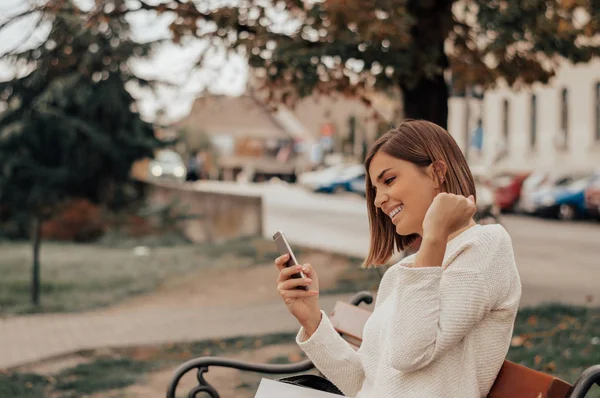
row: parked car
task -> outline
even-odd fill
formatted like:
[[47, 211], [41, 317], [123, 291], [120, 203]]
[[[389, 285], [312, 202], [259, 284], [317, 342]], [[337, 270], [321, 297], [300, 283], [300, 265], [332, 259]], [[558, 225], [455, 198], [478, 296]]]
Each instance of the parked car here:
[[159, 150], [154, 158], [149, 163], [149, 172], [150, 178], [157, 179], [161, 179], [174, 180], [180, 182], [184, 182], [186, 177], [187, 172], [185, 164], [179, 153], [171, 150]]
[[346, 190], [350, 192], [356, 193], [364, 197], [366, 197], [366, 183], [365, 179], [366, 177], [363, 173], [363, 175], [351, 180], [347, 182], [346, 186]]
[[600, 170], [595, 173], [595, 174], [592, 180], [586, 189], [584, 193], [585, 206], [588, 213], [593, 217], [600, 219]]
[[312, 191], [317, 191], [323, 184], [325, 182], [329, 181], [337, 176], [343, 168], [344, 165], [338, 164], [326, 168], [312, 171], [304, 172], [300, 174], [297, 179], [297, 183], [303, 187]]
[[540, 199], [544, 193], [553, 189], [553, 187], [562, 186], [566, 185], [581, 177], [570, 174], [552, 172], [548, 171], [535, 171], [526, 178], [522, 185], [520, 197], [515, 210], [528, 214], [533, 214], [537, 212], [537, 205], [534, 201]]
[[364, 165], [360, 164], [350, 164], [348, 165], [336, 165], [323, 170], [301, 174], [298, 179], [299, 184], [315, 192], [331, 193], [347, 191], [348, 182], [365, 175]]
[[520, 198], [522, 186], [524, 182], [531, 173], [518, 173], [514, 174], [505, 174], [495, 177], [492, 182], [494, 189], [494, 202], [502, 212], [510, 212], [514, 210]]
[[560, 179], [555, 185], [542, 187], [532, 195], [531, 202], [533, 205], [533, 213], [557, 218], [563, 220], [572, 220], [589, 216], [585, 204], [585, 197], [584, 192], [594, 177], [589, 175], [575, 180]]

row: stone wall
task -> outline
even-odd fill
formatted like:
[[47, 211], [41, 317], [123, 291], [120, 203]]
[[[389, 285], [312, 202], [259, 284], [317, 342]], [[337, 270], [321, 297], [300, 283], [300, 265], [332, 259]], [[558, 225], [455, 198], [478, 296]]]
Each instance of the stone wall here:
[[148, 194], [149, 205], [157, 207], [173, 204], [178, 213], [194, 216], [182, 222], [184, 231], [188, 238], [194, 242], [202, 242], [207, 241], [216, 242], [246, 236], [257, 235], [262, 237], [262, 198], [258, 195], [245, 195], [207, 191], [202, 191], [192, 185], [187, 185], [158, 182], [151, 182], [149, 187]]

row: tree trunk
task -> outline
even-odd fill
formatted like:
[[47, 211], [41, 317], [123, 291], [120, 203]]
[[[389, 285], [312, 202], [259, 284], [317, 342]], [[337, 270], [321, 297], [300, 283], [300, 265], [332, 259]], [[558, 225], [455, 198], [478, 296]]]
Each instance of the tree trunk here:
[[40, 265], [39, 258], [40, 254], [41, 236], [41, 221], [39, 217], [34, 217], [33, 222], [33, 238], [32, 236], [33, 244], [33, 262], [32, 271], [31, 294], [32, 302], [35, 306], [39, 306], [40, 302]]
[[[408, 13], [416, 18], [416, 22], [411, 29], [411, 34], [415, 51], [429, 52], [435, 50], [436, 55], [432, 57], [432, 54], [422, 57], [418, 54], [414, 55], [413, 62], [411, 66], [416, 80], [407, 83], [415, 83], [417, 85], [401, 84], [404, 112], [404, 118], [420, 119], [427, 120], [437, 124], [446, 129], [448, 122], [448, 88], [442, 72], [448, 69], [450, 65], [445, 50], [445, 42], [449, 34], [453, 29], [455, 24], [452, 9], [454, 1], [440, 0], [407, 0]], [[430, 63], [434, 63], [439, 69], [440, 73], [430, 79], [425, 76], [424, 69], [431, 67]]]
[[409, 88], [402, 84], [401, 85], [404, 109], [404, 117], [406, 118], [427, 120], [435, 123], [446, 129], [448, 120], [448, 88], [443, 75], [438, 75], [432, 80], [422, 78], [415, 87]]

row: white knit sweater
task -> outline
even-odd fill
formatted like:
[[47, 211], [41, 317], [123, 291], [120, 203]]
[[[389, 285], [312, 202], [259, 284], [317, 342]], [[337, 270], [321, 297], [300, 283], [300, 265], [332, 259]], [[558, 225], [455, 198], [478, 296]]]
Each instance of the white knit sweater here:
[[308, 340], [303, 328], [298, 333], [297, 342], [320, 371], [347, 396], [371, 398], [400, 397], [457, 397], [466, 398], [487, 396], [508, 350], [521, 292], [521, 283], [515, 263], [510, 236], [501, 225], [475, 226], [460, 234], [448, 243], [442, 267], [409, 268], [415, 259], [415, 255], [409, 256], [390, 268], [381, 281], [374, 311], [364, 327], [363, 341], [359, 350], [355, 351], [334, 329], [325, 313], [316, 332]]

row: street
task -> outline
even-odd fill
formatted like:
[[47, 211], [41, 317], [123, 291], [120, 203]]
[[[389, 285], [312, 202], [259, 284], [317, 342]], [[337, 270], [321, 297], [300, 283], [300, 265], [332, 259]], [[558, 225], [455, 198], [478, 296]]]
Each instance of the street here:
[[[591, 221], [567, 223], [553, 220], [513, 215], [504, 215], [501, 221], [512, 237], [515, 255], [523, 286], [521, 305], [525, 306], [551, 301], [576, 304], [600, 305], [600, 223]], [[311, 193], [297, 186], [281, 184], [226, 184], [210, 182], [199, 185], [207, 189], [226, 190], [233, 192], [262, 195], [264, 207], [263, 232], [265, 237], [269, 237], [280, 228], [292, 243], [364, 257], [368, 249], [369, 239], [368, 222], [364, 199], [352, 194], [332, 195]]]

